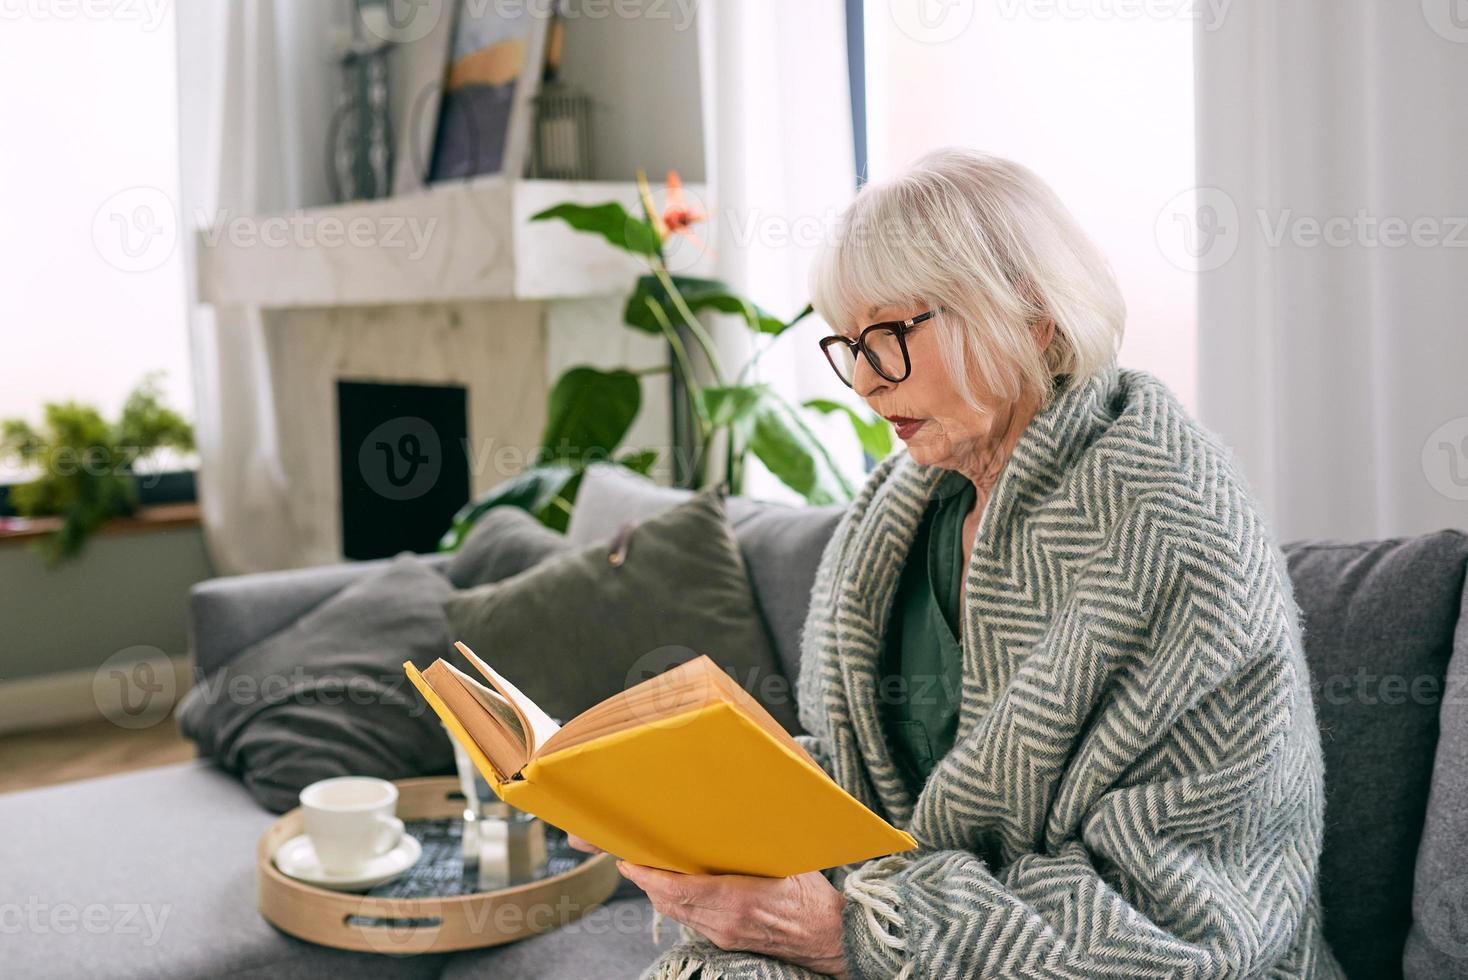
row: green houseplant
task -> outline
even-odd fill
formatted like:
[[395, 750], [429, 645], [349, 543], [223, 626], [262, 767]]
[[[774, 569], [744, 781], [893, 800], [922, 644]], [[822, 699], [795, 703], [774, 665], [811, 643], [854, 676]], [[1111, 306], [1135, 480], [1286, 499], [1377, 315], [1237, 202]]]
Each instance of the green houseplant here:
[[[714, 462], [722, 463], [719, 478], [732, 494], [742, 492], [746, 461], [752, 454], [778, 479], [815, 505], [849, 499], [855, 489], [807, 422], [812, 412], [847, 416], [867, 454], [880, 459], [891, 450], [891, 431], [883, 420], [867, 417], [840, 403], [820, 399], [794, 405], [770, 386], [752, 379], [753, 368], [778, 337], [812, 312], [810, 304], [789, 319], [773, 315], [716, 280], [675, 275], [669, 270], [666, 247], [673, 235], [693, 235], [691, 228], [707, 216], [687, 204], [677, 172], [669, 172], [665, 207], [655, 208], [645, 174], [637, 172], [642, 214], [632, 215], [618, 202], [589, 205], [562, 203], [532, 215], [531, 220], [558, 220], [643, 260], [649, 271], [637, 279], [622, 312], [625, 327], [664, 337], [672, 353], [670, 366], [638, 371], [575, 366], [557, 378], [548, 399], [546, 426], [533, 464], [460, 511], [441, 543], [443, 551], [456, 548], [479, 518], [491, 507], [509, 505], [528, 510], [549, 526], [564, 530], [586, 465], [608, 459], [645, 473], [657, 462], [656, 450], [624, 448], [622, 442], [641, 409], [643, 376], [673, 370], [688, 420], [688, 444], [673, 447], [687, 456], [675, 470], [679, 484], [700, 489], [713, 483]], [[707, 311], [734, 315], [751, 332], [756, 350], [735, 375], [728, 373], [698, 315]], [[709, 381], [700, 380], [689, 347], [701, 354]]]
[[92, 533], [108, 519], [133, 514], [139, 505], [135, 466], [163, 447], [192, 452], [195, 443], [191, 424], [163, 403], [159, 373], [146, 376], [130, 393], [116, 422], [108, 423], [96, 408], [71, 401], [45, 404], [41, 428], [35, 428], [22, 419], [9, 419], [0, 424], [0, 449], [40, 474], [33, 480], [12, 486], [9, 497], [17, 513], [27, 517], [60, 516], [60, 528], [40, 540], [40, 549], [52, 564], [78, 556]]

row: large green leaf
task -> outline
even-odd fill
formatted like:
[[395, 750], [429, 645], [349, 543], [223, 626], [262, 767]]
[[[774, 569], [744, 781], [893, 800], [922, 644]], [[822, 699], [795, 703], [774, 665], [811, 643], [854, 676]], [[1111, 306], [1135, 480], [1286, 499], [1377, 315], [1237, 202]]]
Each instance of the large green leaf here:
[[[441, 537], [439, 551], [449, 552], [457, 550], [475, 525], [488, 511], [496, 507], [513, 506], [529, 512], [549, 528], [562, 532], [566, 531], [585, 471], [583, 465], [567, 462], [559, 462], [531, 468], [497, 486], [482, 497], [466, 505], [454, 516], [451, 528]], [[612, 461], [646, 475], [656, 461], [657, 450], [646, 449], [626, 453]]]
[[879, 417], [867, 419], [849, 405], [825, 399], [812, 399], [803, 403], [804, 406], [827, 415], [834, 413], [845, 414], [849, 421], [864, 451], [876, 460], [881, 460], [891, 453], [893, 447], [891, 426], [883, 419]]
[[767, 385], [731, 385], [727, 386], [706, 386], [701, 389], [701, 395], [710, 424], [715, 427], [735, 425], [743, 429], [748, 427], [742, 424], [748, 422], [754, 409], [771, 393]]
[[561, 219], [577, 230], [600, 235], [612, 245], [637, 255], [654, 256], [658, 254], [659, 242], [657, 232], [645, 219], [633, 216], [619, 202], [609, 202], [597, 205], [586, 205], [563, 203], [531, 215], [530, 221]]
[[807, 303], [805, 307], [785, 324], [783, 329], [787, 329], [793, 326], [814, 312], [813, 304]]
[[612, 461], [643, 475], [648, 475], [652, 468], [657, 463], [658, 453], [653, 448], [628, 452]]
[[773, 475], [815, 505], [849, 500], [854, 491], [825, 448], [789, 405], [767, 389], [752, 413], [752, 424], [748, 433], [748, 447]]
[[506, 506], [517, 507], [545, 520], [541, 516], [572, 479], [579, 475], [580, 467], [567, 463], [554, 463], [528, 469], [493, 488], [481, 497], [467, 504], [455, 514], [451, 526], [441, 539], [439, 545], [439, 551], [454, 551], [461, 545], [475, 524], [492, 508]]
[[586, 471], [579, 467], [547, 504], [535, 512], [535, 516], [547, 527], [558, 532], [565, 533], [569, 525], [570, 516], [575, 504], [581, 483]]
[[621, 369], [605, 371], [587, 366], [578, 366], [568, 370], [557, 380], [548, 400], [546, 425], [541, 439], [541, 449], [550, 459], [560, 461], [581, 461], [591, 458], [608, 459], [633, 423], [640, 409], [641, 381], [635, 373]]
[[[707, 309], [741, 316], [752, 331], [778, 335], [788, 325], [763, 309], [733, 294], [725, 283], [714, 280], [675, 276], [671, 280], [692, 313], [697, 314]], [[630, 326], [652, 333], [661, 333], [661, 327], [647, 304], [648, 296], [654, 299], [676, 320], [675, 308], [661, 280], [652, 274], [639, 278], [624, 308], [624, 321]]]

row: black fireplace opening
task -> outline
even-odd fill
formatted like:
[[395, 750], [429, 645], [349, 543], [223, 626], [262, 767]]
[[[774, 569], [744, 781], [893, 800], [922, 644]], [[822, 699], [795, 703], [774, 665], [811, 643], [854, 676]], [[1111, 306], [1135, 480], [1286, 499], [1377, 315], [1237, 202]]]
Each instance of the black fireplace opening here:
[[467, 502], [471, 491], [467, 452], [467, 390], [461, 385], [391, 384], [338, 380], [337, 392], [343, 555], [350, 560], [389, 557], [405, 550], [420, 553], [435, 551], [454, 514]]

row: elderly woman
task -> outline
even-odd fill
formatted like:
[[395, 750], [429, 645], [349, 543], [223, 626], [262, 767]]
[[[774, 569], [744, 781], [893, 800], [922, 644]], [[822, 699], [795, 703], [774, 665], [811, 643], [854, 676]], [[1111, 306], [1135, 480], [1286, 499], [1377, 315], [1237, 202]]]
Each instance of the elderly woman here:
[[1025, 168], [978, 152], [947, 148], [927, 155], [905, 174], [860, 192], [813, 271], [814, 308], [841, 333], [820, 341], [831, 366], [906, 443], [874, 469], [825, 550], [810, 601], [797, 694], [803, 744], [842, 787], [920, 842], [918, 850], [786, 879], [685, 875], [623, 864], [661, 913], [682, 923], [682, 937], [646, 974], [656, 978], [1117, 977], [1337, 977], [1341, 972], [1323, 940], [1316, 873], [1322, 834], [1322, 762], [1295, 604], [1280, 552], [1227, 448], [1191, 418], [1156, 377], [1115, 364], [1125, 310], [1108, 266], [1050, 190]]

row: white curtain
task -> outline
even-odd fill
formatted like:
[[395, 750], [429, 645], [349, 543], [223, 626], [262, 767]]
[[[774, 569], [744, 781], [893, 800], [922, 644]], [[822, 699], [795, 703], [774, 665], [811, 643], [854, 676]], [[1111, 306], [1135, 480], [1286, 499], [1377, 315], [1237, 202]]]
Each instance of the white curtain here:
[[[806, 275], [815, 250], [839, 213], [855, 194], [855, 173], [843, 0], [707, 0], [699, 6], [704, 112], [711, 204], [717, 216], [712, 228], [716, 276], [775, 315], [791, 317], [808, 302]], [[758, 376], [795, 402], [815, 397], [850, 398], [817, 350], [816, 338], [828, 330], [812, 317], [782, 337], [758, 366]], [[748, 351], [748, 334], [742, 327], [719, 330], [720, 359], [733, 369], [742, 364]], [[745, 492], [759, 496], [787, 500], [794, 495], [751, 460]], [[860, 474], [860, 452], [850, 435], [835, 423], [820, 430], [831, 437], [849, 474]]]
[[[325, 202], [328, 197], [324, 139], [335, 83], [332, 65], [336, 4], [291, 2], [287, 0], [192, 0], [178, 8], [181, 180], [186, 228]], [[201, 462], [199, 491], [209, 546], [216, 570], [223, 575], [288, 567], [296, 550], [285, 504], [290, 488], [279, 457], [264, 317], [259, 309], [210, 307], [189, 296], [197, 433]], [[194, 265], [194, 241], [189, 238], [189, 262]]]
[[1200, 419], [1231, 443], [1281, 537], [1373, 538], [1468, 526], [1468, 227], [1468, 187], [1463, 168], [1468, 155], [1468, 22], [1450, 17], [1455, 0], [1347, 5], [1334, 0], [1235, 0], [1221, 21], [1200, 20], [1197, 35], [1199, 187], [1194, 239], [1200, 270]]

